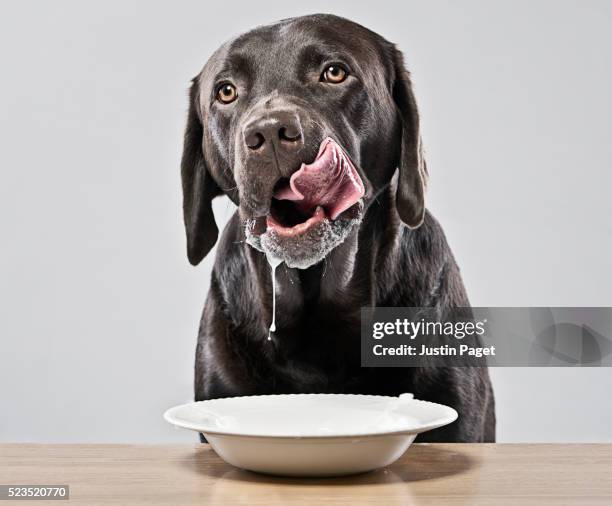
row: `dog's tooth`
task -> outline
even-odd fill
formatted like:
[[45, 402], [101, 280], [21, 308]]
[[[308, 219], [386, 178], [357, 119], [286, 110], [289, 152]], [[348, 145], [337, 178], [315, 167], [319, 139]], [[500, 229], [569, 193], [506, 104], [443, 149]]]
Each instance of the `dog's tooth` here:
[[254, 218], [247, 221], [247, 227], [252, 235], [260, 235], [266, 232], [267, 225], [266, 223], [267, 219], [266, 216], [259, 216], [261, 217]]

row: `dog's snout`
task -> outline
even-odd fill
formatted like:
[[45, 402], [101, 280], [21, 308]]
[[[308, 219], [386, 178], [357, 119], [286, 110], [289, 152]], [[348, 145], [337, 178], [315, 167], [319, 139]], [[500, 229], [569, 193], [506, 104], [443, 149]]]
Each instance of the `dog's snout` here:
[[303, 143], [303, 135], [301, 125], [298, 116], [294, 113], [287, 111], [279, 111], [275, 112], [269, 112], [250, 121], [244, 128], [244, 140], [248, 149], [253, 151], [262, 149], [264, 152], [274, 146], [281, 150], [293, 151], [300, 148]]

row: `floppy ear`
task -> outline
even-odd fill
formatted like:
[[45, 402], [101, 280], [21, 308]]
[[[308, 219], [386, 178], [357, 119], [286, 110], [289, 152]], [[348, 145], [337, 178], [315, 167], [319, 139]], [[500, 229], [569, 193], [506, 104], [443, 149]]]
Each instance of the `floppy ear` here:
[[422, 224], [425, 212], [425, 205], [424, 198], [427, 176], [427, 172], [423, 156], [420, 134], [418, 110], [412, 88], [409, 74], [405, 67], [402, 54], [399, 50], [394, 49], [393, 55], [395, 75], [392, 91], [394, 100], [400, 117], [402, 130], [401, 139], [401, 153], [398, 167], [399, 171], [396, 198], [396, 204], [399, 215], [403, 222], [412, 228], [417, 228]]
[[198, 98], [198, 82], [194, 78], [190, 91], [190, 100], [181, 165], [181, 171], [183, 195], [183, 206], [184, 220], [187, 238], [187, 246], [188, 258], [191, 264], [196, 265], [205, 257], [214, 245], [218, 236], [218, 230], [212, 210], [212, 199], [222, 193], [210, 174], [204, 158], [203, 147], [203, 125], [199, 115]]

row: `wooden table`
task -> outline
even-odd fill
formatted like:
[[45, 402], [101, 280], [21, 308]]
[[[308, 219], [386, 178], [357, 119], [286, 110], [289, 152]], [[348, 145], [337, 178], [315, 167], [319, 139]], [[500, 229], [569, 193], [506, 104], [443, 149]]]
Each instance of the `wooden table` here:
[[388, 468], [353, 477], [326, 479], [293, 479], [269, 477], [236, 469], [222, 462], [208, 445], [62, 445], [0, 444], [0, 484], [69, 484], [70, 501], [0, 502], [0, 504], [88, 504], [208, 505], [213, 504], [277, 505], [298, 504], [308, 505], [405, 504], [473, 504], [480, 505], [515, 504], [580, 504], [612, 504], [612, 445], [486, 444], [416, 444], [397, 462]]

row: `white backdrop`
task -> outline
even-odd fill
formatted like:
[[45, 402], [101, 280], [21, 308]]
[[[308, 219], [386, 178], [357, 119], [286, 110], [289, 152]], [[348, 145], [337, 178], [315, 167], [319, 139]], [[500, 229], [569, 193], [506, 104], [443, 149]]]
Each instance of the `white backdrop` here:
[[[0, 111], [0, 233], [0, 441], [54, 441], [145, 442], [194, 441], [193, 435], [171, 429], [160, 417], [166, 407], [191, 399], [194, 349], [200, 313], [208, 286], [212, 256], [196, 269], [187, 264], [182, 226], [179, 163], [188, 82], [222, 40], [251, 27], [285, 17], [320, 11], [346, 15], [400, 44], [413, 74], [422, 117], [430, 177], [429, 207], [445, 227], [474, 306], [612, 305], [611, 154], [612, 4], [604, 1], [462, 1], [375, 2], [314, 0], [306, 3], [236, 1], [232, 3], [116, 1], [3, 2], [0, 8]], [[509, 369], [492, 371], [497, 400], [499, 441], [612, 441], [611, 369]], [[214, 205], [219, 216], [231, 212], [230, 203], [220, 199]]]

